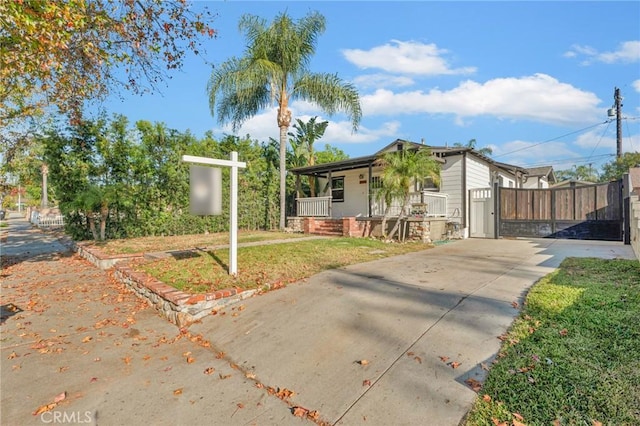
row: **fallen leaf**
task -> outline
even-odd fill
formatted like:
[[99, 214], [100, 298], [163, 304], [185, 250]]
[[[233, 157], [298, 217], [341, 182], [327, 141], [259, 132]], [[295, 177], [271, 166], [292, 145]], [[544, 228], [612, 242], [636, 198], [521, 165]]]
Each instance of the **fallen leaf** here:
[[278, 389], [277, 393], [276, 394], [279, 398], [284, 400], [293, 396], [296, 393], [288, 389], [284, 388], [282, 389]]
[[181, 395], [183, 392], [183, 388], [177, 388], [179, 389], [175, 389], [173, 392], [174, 395]]
[[478, 381], [472, 378], [468, 378], [470, 379], [465, 380], [465, 383], [471, 387], [471, 388], [474, 392], [478, 392], [482, 387], [482, 384]]
[[59, 367], [59, 372], [64, 372], [68, 370], [70, 368], [67, 366], [61, 366], [63, 367]]
[[67, 395], [66, 391], [63, 392], [57, 395], [54, 399], [54, 403], [56, 403], [56, 404], [62, 401], [66, 398]]
[[245, 372], [245, 377], [249, 379], [254, 379], [256, 378], [255, 374], [248, 372], [246, 374]]
[[216, 370], [212, 367], [209, 367], [204, 370], [204, 374], [211, 375]]
[[449, 364], [453, 369], [454, 369], [458, 368], [461, 364], [460, 362], [454, 361]]
[[363, 386], [371, 386], [371, 381], [367, 379], [368, 380], [364, 380], [363, 382]]
[[414, 352], [407, 352], [407, 356], [412, 357], [410, 356], [414, 356]]
[[552, 423], [552, 426], [561, 426], [561, 421], [559, 419], [555, 419]]
[[220, 359], [224, 358], [225, 354], [224, 352], [218, 352], [216, 355], [216, 359]]
[[188, 364], [190, 364], [194, 362], [195, 362], [195, 358], [191, 357], [187, 357], [186, 360]]
[[487, 371], [489, 371], [489, 369], [487, 365], [488, 364], [482, 363], [480, 363], [481, 369]]
[[445, 356], [441, 356], [439, 357], [441, 361], [446, 363], [449, 359], [449, 357]]
[[512, 414], [514, 418], [520, 421], [524, 421], [524, 420], [523, 416], [516, 412], [513, 412]]
[[511, 304], [513, 308], [518, 308], [519, 304], [517, 301], [513, 301]]
[[414, 359], [415, 360], [419, 363], [422, 364], [422, 360], [419, 356], [415, 356]]
[[483, 401], [488, 402], [489, 402], [493, 399], [487, 394], [486, 393], [483, 397]]
[[50, 404], [46, 404], [41, 406], [35, 411], [32, 414], [35, 416], [42, 414], [42, 413], [50, 411], [58, 405], [56, 403], [52, 403]]
[[231, 377], [231, 374], [225, 375], [219, 374], [220, 379], [223, 380], [224, 380]]
[[356, 362], [359, 364], [365, 366], [369, 364], [369, 361], [365, 359], [363, 359], [359, 361]]
[[237, 403], [237, 407], [240, 409], [244, 408], [244, 404], [240, 403]]
[[90, 379], [90, 383], [97, 382], [98, 380], [98, 378], [94, 377]]
[[307, 414], [307, 418], [308, 418], [315, 421], [319, 419], [319, 412], [315, 410], [311, 411], [310, 410]]
[[562, 330], [558, 333], [562, 336], [567, 336], [568, 332], [567, 328]]
[[7, 358], [8, 359], [13, 359], [18, 357], [19, 356], [16, 352], [12, 352]]
[[87, 336], [82, 339], [82, 343], [86, 343], [92, 340], [92, 337], [91, 336]]
[[297, 417], [304, 417], [307, 415], [308, 411], [308, 410], [302, 407], [296, 406], [297, 407], [292, 407], [292, 414]]
[[602, 426], [602, 423], [598, 421], [594, 420], [592, 420], [592, 422], [593, 426]]
[[512, 425], [515, 426], [527, 426], [526, 424], [515, 419], [512, 420]]
[[130, 365], [131, 361], [131, 357], [129, 356], [125, 357], [124, 356], [123, 360], [125, 364]]

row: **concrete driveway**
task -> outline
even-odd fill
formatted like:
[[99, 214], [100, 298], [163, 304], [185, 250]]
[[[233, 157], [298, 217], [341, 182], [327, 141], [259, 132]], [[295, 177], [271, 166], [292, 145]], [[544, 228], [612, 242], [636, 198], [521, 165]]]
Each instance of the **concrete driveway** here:
[[[541, 277], [552, 271], [567, 256], [621, 257], [634, 258], [629, 246], [611, 243], [558, 240], [493, 240], [471, 239], [454, 242], [425, 251], [352, 266], [319, 274], [304, 282], [246, 301], [242, 309], [207, 318], [191, 328], [222, 347], [233, 362], [254, 373], [260, 383], [293, 390], [295, 405], [318, 411], [329, 424], [416, 425], [420, 424], [457, 425], [468, 410], [476, 394], [464, 381], [468, 379], [482, 380], [500, 344], [497, 337], [506, 331], [516, 314], [527, 289]], [[269, 424], [290, 423], [290, 412], [268, 412]]]
[[[12, 222], [9, 241], [2, 248], [2, 255], [14, 265], [2, 269], [1, 425], [64, 423], [114, 425], [297, 425], [318, 423], [348, 425], [458, 425], [476, 395], [464, 380], [471, 378], [481, 381], [500, 343], [497, 337], [509, 327], [525, 292], [538, 278], [553, 270], [565, 256], [633, 257], [630, 247], [619, 244], [552, 240], [461, 240], [420, 252], [320, 273], [308, 280], [243, 301], [181, 331], [159, 317], [108, 275], [69, 253], [49, 237], [20, 222]], [[65, 397], [45, 413], [35, 414], [38, 408], [51, 403], [63, 392]], [[312, 413], [311, 417], [295, 417], [293, 413]]]

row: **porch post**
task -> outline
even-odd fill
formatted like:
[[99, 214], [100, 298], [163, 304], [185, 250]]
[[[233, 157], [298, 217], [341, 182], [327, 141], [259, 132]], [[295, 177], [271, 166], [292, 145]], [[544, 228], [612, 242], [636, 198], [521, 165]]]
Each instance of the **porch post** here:
[[372, 162], [369, 162], [368, 169], [368, 181], [367, 185], [368, 195], [368, 217], [372, 217], [372, 192], [371, 188], [372, 178]]
[[329, 189], [329, 196], [330, 194], [328, 209], [328, 214], [331, 219], [332, 215], [332, 172], [330, 169], [328, 173]]

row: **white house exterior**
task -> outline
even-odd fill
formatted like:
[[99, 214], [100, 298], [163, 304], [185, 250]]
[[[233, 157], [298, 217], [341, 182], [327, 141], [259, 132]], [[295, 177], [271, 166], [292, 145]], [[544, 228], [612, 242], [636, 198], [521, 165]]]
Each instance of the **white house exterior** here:
[[[351, 217], [362, 218], [380, 217], [383, 212], [380, 201], [375, 198], [375, 189], [382, 170], [375, 162], [382, 153], [406, 149], [430, 148], [431, 153], [441, 162], [440, 187], [415, 193], [416, 206], [427, 202], [435, 208], [427, 209], [428, 214], [446, 218], [449, 223], [454, 223], [464, 238], [470, 236], [471, 190], [481, 189], [491, 191], [495, 185], [506, 187], [521, 187], [526, 174], [525, 169], [495, 161], [470, 148], [464, 147], [442, 147], [428, 146], [398, 139], [383, 149], [370, 156], [354, 158], [337, 162], [293, 169], [290, 171], [300, 179], [304, 176], [315, 176], [318, 180], [318, 195], [315, 199], [298, 195], [297, 200], [297, 216], [307, 216], [341, 218]], [[491, 225], [492, 206], [491, 211], [487, 211], [482, 220], [486, 227]], [[326, 206], [320, 209], [316, 207], [308, 208], [317, 201]]]
[[526, 169], [526, 179], [523, 184], [523, 188], [534, 189], [544, 189], [548, 188], [556, 183], [556, 178], [552, 166], [545, 166], [541, 167], [531, 168]]

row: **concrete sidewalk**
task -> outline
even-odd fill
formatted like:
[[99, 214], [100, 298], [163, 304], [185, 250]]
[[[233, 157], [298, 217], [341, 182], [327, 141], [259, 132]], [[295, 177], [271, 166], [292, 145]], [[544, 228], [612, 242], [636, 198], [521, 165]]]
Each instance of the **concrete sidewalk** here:
[[[318, 412], [317, 423], [348, 425], [458, 425], [476, 395], [464, 381], [471, 378], [481, 381], [501, 342], [496, 337], [505, 332], [518, 311], [514, 306], [535, 281], [553, 270], [567, 256], [619, 257], [634, 258], [630, 247], [615, 243], [556, 240], [461, 240], [424, 251], [328, 271], [304, 281], [252, 298], [209, 317], [181, 332], [159, 317], [103, 272], [67, 252], [49, 236], [25, 226], [22, 220], [12, 219], [9, 238], [1, 253], [18, 263], [2, 270], [2, 386], [0, 422], [4, 425], [53, 423], [54, 415], [80, 418], [76, 423], [110, 425], [148, 424], [153, 425], [296, 425], [313, 423], [292, 414], [293, 406]], [[32, 415], [40, 406], [51, 403], [64, 390], [68, 395], [46, 414]], [[449, 363], [461, 363], [455, 370]]]

